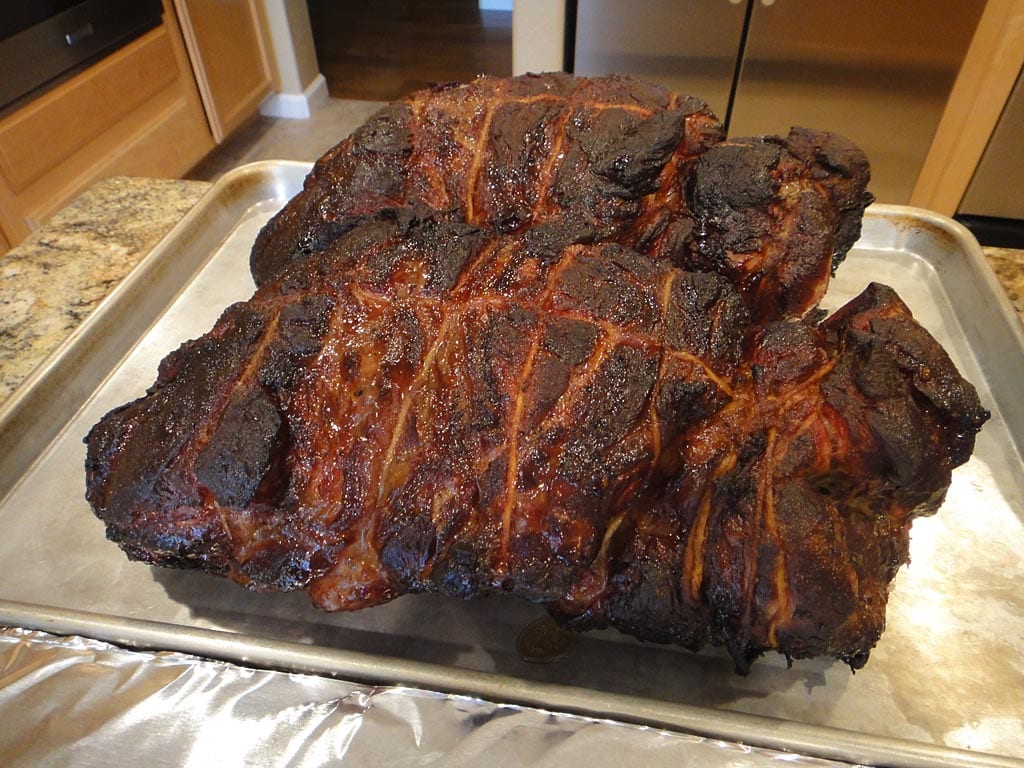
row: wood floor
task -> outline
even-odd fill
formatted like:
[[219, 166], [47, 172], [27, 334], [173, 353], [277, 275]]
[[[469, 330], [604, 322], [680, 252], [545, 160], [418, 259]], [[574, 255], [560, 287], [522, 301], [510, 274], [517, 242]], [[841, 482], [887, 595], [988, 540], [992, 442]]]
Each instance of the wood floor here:
[[429, 2], [410, 0], [308, 0], [311, 24], [321, 73], [326, 77], [329, 94], [334, 98], [392, 101], [431, 83], [468, 80], [479, 74], [511, 75], [511, 11], [479, 11], [476, 0], [433, 0]]

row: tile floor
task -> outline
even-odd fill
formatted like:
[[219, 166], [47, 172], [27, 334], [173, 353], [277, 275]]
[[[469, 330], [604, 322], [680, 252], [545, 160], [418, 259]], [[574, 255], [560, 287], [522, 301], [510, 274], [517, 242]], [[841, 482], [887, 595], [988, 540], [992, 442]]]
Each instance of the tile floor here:
[[213, 181], [225, 172], [240, 165], [261, 160], [299, 160], [312, 162], [344, 138], [382, 106], [383, 102], [364, 101], [332, 98], [315, 110], [309, 119], [282, 119], [259, 116], [202, 161], [185, 176], [189, 179]]

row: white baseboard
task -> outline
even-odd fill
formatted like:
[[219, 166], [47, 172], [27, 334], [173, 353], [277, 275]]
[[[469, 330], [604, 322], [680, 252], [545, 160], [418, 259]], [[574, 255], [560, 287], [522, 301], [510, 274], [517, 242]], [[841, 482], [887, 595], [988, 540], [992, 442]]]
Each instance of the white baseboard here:
[[318, 74], [302, 94], [272, 94], [263, 101], [260, 107], [260, 114], [269, 117], [293, 119], [308, 119], [314, 110], [328, 99], [327, 81], [322, 74]]

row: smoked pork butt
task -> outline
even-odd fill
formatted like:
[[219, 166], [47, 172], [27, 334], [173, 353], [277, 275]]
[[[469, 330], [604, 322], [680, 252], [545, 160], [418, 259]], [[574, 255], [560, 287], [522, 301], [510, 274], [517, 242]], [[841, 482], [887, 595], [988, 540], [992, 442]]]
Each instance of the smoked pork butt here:
[[858, 237], [863, 209], [870, 203], [868, 158], [848, 140], [828, 132], [794, 128], [788, 136], [725, 140], [721, 124], [703, 101], [624, 77], [576, 78], [562, 73], [504, 79], [483, 77], [471, 83], [424, 90], [384, 108], [316, 163], [302, 190], [260, 233], [252, 253], [252, 270], [257, 286], [270, 279], [283, 263], [324, 248], [362, 216], [389, 207], [424, 205], [441, 217], [505, 234], [552, 222], [587, 234], [591, 242], [616, 242], [687, 269], [719, 272], [730, 279], [760, 321], [801, 316], [822, 298], [832, 272]]
[[725, 646], [741, 672], [768, 649], [793, 658], [828, 655], [860, 668], [883, 630], [889, 584], [907, 556], [911, 520], [939, 508], [955, 467], [967, 460], [987, 413], [945, 353], [890, 288], [875, 284], [830, 317], [811, 309], [856, 233], [866, 199], [867, 163], [845, 140], [801, 130], [784, 139], [725, 140], [703, 103], [619, 78], [587, 80], [549, 76], [483, 81], [421, 93], [385, 109], [316, 164], [302, 192], [261, 232], [252, 254], [256, 294], [226, 310], [211, 331], [167, 356], [147, 394], [108, 413], [87, 435], [87, 498], [112, 539], [134, 560], [217, 573], [255, 590], [306, 590], [316, 605], [328, 611], [363, 609], [412, 592], [438, 592], [462, 598], [508, 592], [543, 604], [568, 628], [612, 627], [649, 641]]

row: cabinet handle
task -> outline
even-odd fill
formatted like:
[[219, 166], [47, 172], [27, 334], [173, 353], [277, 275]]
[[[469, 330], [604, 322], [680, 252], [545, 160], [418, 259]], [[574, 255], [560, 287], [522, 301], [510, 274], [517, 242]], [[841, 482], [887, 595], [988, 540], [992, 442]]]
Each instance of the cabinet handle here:
[[68, 46], [73, 46], [80, 42], [86, 38], [91, 37], [94, 33], [94, 29], [91, 22], [86, 22], [84, 25], [73, 31], [65, 34], [65, 40]]

